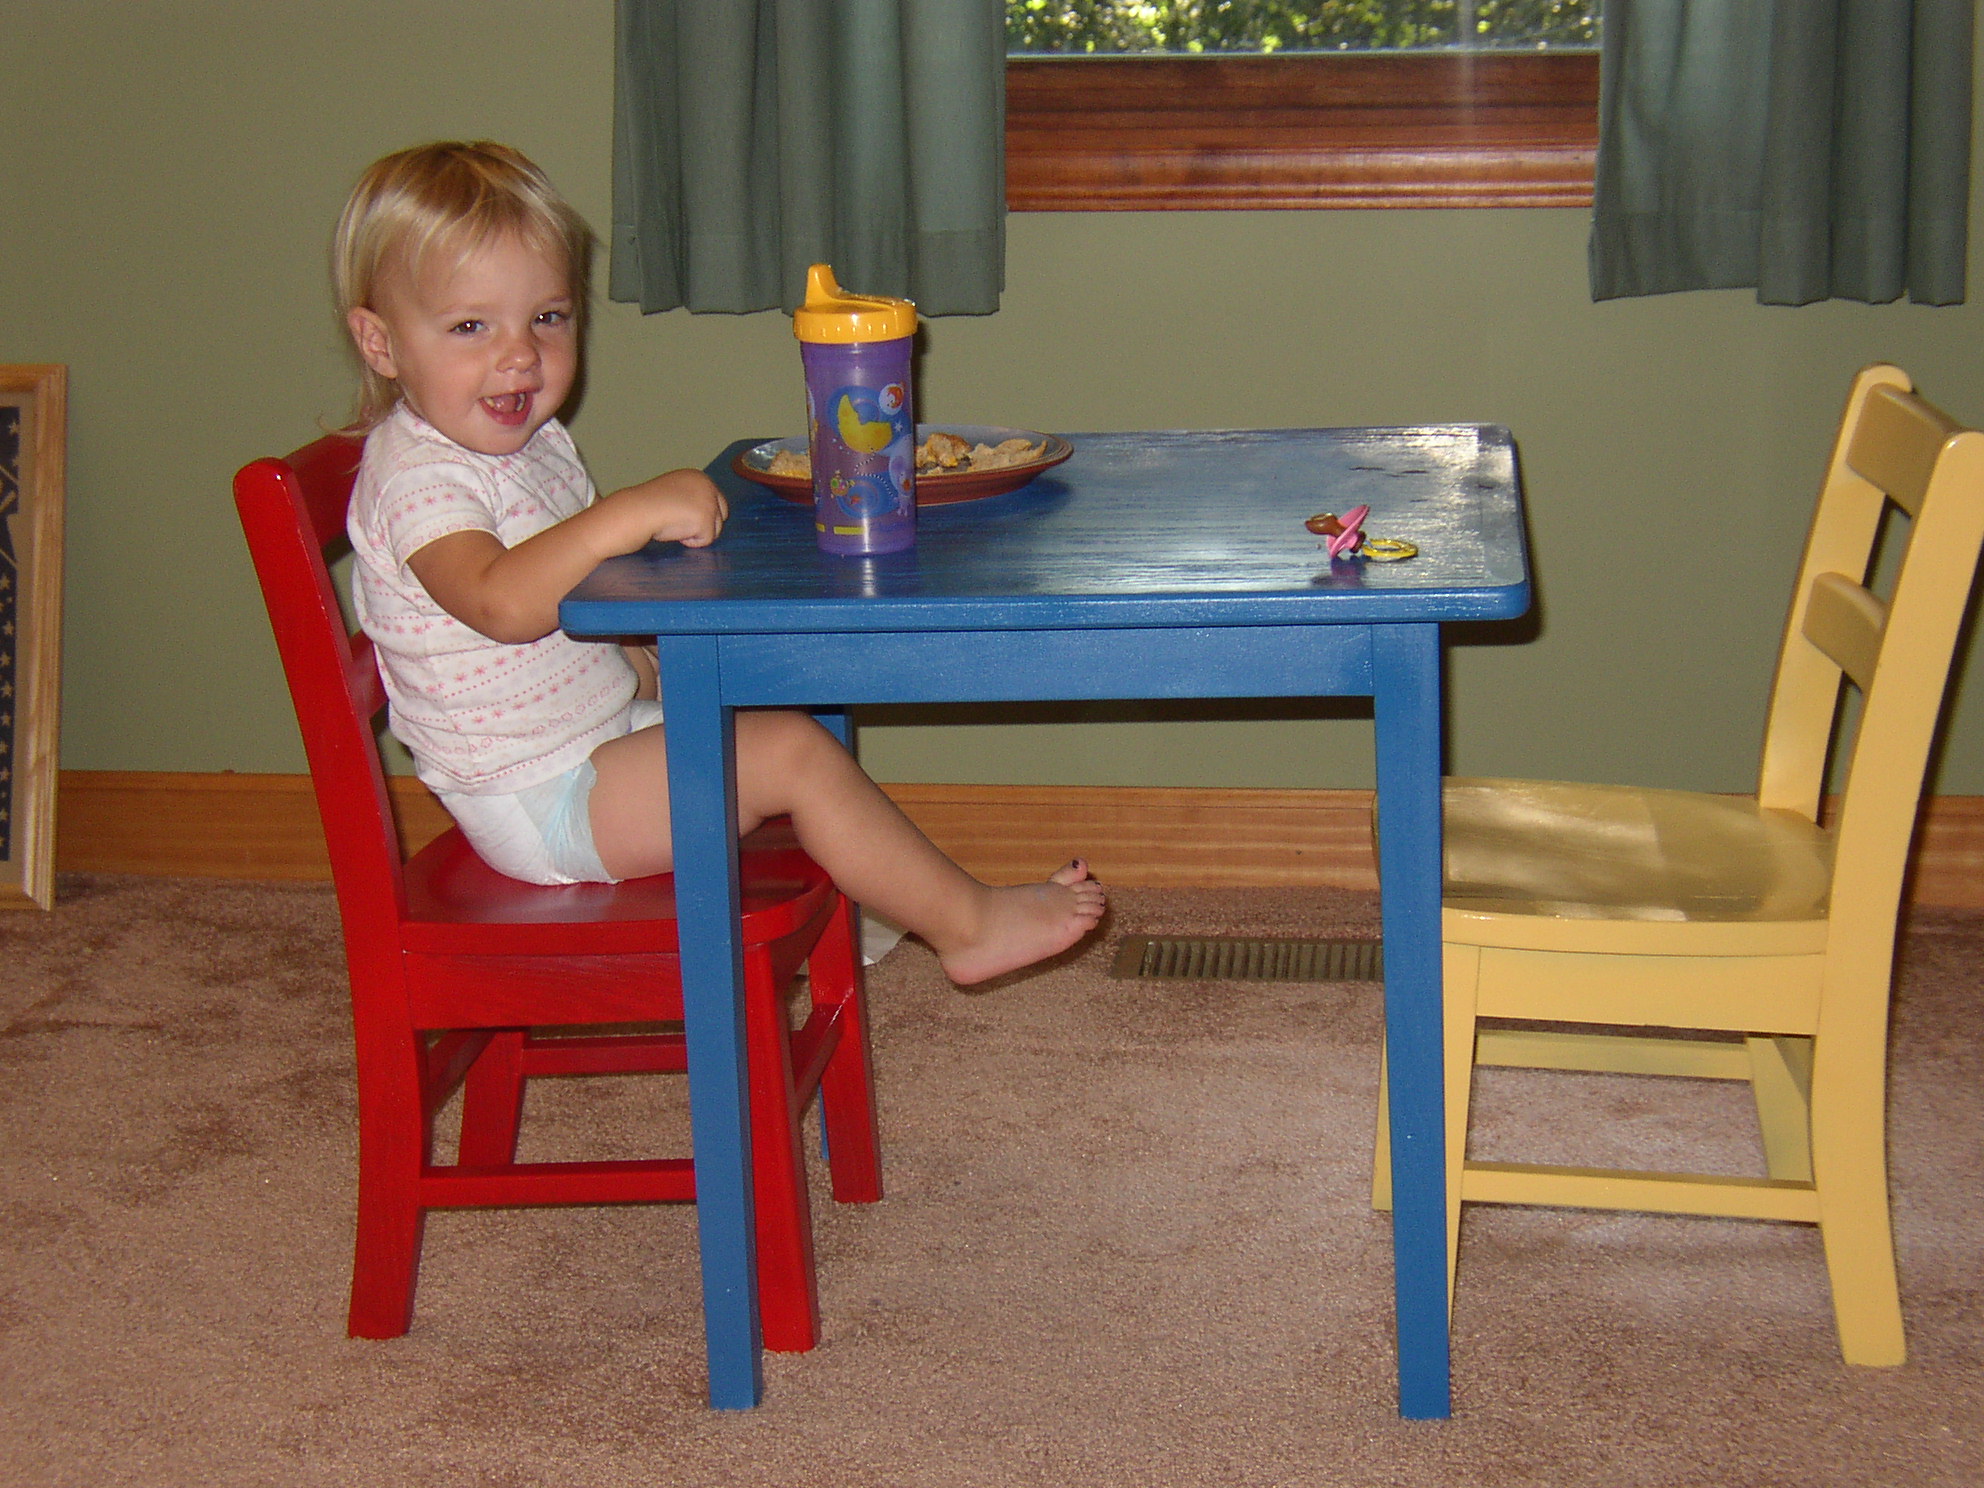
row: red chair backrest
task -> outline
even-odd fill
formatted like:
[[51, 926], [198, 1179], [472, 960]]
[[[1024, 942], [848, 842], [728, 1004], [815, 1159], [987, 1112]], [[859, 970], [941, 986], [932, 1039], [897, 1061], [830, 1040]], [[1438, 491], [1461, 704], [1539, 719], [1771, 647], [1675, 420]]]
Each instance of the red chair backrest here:
[[331, 434], [285, 457], [259, 459], [240, 470], [234, 482], [236, 504], [264, 596], [301, 730], [328, 847], [349, 952], [355, 960], [381, 936], [395, 948], [406, 903], [402, 858], [376, 735], [386, 698], [369, 637], [348, 633], [327, 563], [327, 553], [345, 546], [346, 516], [362, 449], [361, 440]]

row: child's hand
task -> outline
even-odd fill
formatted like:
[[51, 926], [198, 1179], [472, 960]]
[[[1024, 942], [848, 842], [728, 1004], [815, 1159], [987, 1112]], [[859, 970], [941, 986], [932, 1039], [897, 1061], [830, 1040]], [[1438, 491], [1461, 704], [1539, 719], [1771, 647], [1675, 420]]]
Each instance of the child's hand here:
[[687, 547], [704, 547], [714, 541], [728, 515], [727, 501], [713, 481], [700, 470], [679, 469], [612, 493], [595, 504], [608, 510], [616, 529], [624, 533], [630, 544], [624, 551], [634, 551], [651, 540], [678, 542]]

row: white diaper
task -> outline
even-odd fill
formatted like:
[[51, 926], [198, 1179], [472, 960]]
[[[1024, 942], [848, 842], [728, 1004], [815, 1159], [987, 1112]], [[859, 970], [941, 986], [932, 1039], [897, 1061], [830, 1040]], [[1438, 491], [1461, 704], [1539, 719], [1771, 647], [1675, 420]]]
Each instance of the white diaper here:
[[[506, 876], [527, 882], [547, 885], [616, 881], [605, 871], [594, 842], [589, 813], [589, 797], [597, 776], [589, 759], [550, 780], [516, 793], [493, 795], [436, 792], [439, 799], [484, 861]], [[637, 699], [629, 704], [627, 733], [660, 723], [661, 704]]]

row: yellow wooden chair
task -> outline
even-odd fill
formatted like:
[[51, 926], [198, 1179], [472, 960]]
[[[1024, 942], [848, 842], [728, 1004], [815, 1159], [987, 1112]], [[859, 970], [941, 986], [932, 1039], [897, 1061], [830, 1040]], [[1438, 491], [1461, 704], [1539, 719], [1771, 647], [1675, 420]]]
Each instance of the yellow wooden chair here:
[[[1445, 782], [1446, 865], [1443, 914], [1450, 1284], [1462, 1201], [1686, 1213], [1816, 1223], [1821, 1229], [1842, 1352], [1848, 1363], [1894, 1366], [1905, 1358], [1887, 1194], [1884, 1123], [1887, 1010], [1903, 877], [1928, 759], [1984, 537], [1984, 439], [1920, 399], [1901, 370], [1876, 364], [1855, 380], [1814, 517], [1780, 653], [1755, 798], [1616, 786], [1458, 778]], [[1769, 1178], [1464, 1161], [1472, 1068], [1478, 1065], [1749, 1080], [1756, 1100]], [[1907, 512], [1905, 556], [1885, 601], [1866, 587], [1889, 502]], [[1630, 1034], [1476, 1028], [1476, 1018], [1722, 1032], [1739, 1037], [1710, 1041]], [[1838, 750], [1846, 766], [1844, 794], [1820, 822], [1828, 754]], [[1389, 1208], [1389, 1159], [1381, 1107], [1375, 1202]], [[1860, 717], [1837, 726], [1845, 679], [1862, 692]]]

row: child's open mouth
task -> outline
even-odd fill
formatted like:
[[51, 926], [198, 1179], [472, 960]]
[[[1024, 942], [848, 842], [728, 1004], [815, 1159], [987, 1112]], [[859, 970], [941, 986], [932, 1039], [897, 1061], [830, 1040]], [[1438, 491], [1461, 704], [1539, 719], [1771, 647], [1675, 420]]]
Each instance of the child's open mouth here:
[[533, 395], [528, 390], [514, 393], [487, 397], [481, 400], [482, 406], [497, 423], [509, 426], [521, 426], [527, 421], [531, 407]]

